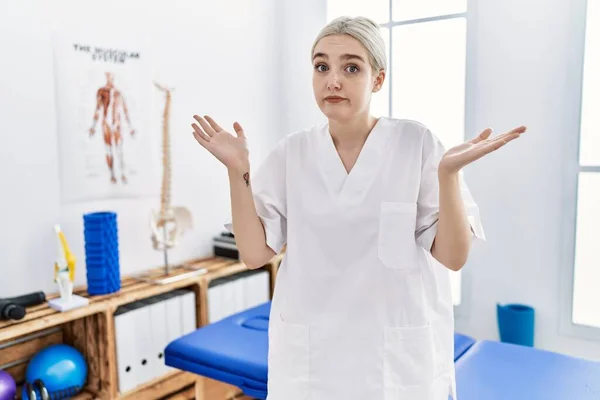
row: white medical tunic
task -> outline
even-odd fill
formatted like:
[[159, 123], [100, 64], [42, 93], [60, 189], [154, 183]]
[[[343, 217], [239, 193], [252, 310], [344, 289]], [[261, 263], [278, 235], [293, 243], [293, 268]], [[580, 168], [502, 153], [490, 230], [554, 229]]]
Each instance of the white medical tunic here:
[[[335, 147], [327, 124], [285, 136], [266, 158], [251, 180], [257, 212], [264, 226], [268, 246], [278, 253], [287, 242], [287, 249], [278, 273], [270, 314], [268, 368], [268, 400], [447, 400], [450, 395], [456, 398], [453, 351], [454, 323], [449, 270], [434, 259], [430, 251], [437, 229], [439, 206], [438, 164], [445, 150], [438, 138], [418, 122], [381, 117], [369, 135], [353, 168], [347, 173]], [[461, 192], [474, 236], [485, 240], [477, 206], [461, 176]]]

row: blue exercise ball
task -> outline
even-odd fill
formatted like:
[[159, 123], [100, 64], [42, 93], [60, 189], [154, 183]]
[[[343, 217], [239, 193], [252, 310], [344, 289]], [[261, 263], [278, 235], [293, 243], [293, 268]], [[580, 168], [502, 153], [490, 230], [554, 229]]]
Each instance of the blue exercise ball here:
[[38, 379], [41, 379], [45, 385], [49, 393], [58, 393], [68, 391], [74, 394], [79, 392], [83, 388], [87, 378], [88, 368], [83, 356], [78, 350], [71, 346], [63, 344], [55, 344], [47, 347], [40, 351], [32, 358], [27, 367], [26, 372], [26, 381], [32, 384]]

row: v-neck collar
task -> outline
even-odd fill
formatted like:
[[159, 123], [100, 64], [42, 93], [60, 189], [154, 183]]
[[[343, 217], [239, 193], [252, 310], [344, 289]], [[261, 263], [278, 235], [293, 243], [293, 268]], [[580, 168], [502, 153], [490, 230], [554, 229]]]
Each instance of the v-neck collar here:
[[346, 171], [341, 158], [336, 148], [329, 130], [329, 123], [325, 124], [319, 134], [319, 163], [329, 192], [334, 200], [345, 203], [356, 203], [361, 201], [363, 196], [373, 179], [381, 164], [387, 141], [390, 137], [389, 120], [384, 117], [380, 117], [368, 136], [350, 172]]

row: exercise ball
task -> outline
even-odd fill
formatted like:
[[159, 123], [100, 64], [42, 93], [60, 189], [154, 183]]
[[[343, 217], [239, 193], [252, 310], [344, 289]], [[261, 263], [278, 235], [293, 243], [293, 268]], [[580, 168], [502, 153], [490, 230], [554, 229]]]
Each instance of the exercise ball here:
[[41, 379], [50, 393], [58, 393], [70, 391], [73, 395], [77, 393], [83, 388], [87, 378], [88, 369], [84, 357], [78, 350], [71, 346], [63, 344], [57, 344], [46, 347], [35, 355], [28, 364], [26, 371], [26, 381], [33, 384], [36, 379]]
[[16, 383], [10, 374], [6, 371], [0, 370], [0, 400], [14, 400], [16, 395], [17, 389]]

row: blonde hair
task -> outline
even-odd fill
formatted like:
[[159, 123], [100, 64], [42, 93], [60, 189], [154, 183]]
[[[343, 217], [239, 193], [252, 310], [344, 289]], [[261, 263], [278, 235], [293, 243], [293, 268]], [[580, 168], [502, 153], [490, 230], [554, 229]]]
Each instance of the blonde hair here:
[[369, 18], [363, 17], [351, 17], [343, 16], [335, 19], [328, 23], [320, 32], [314, 42], [311, 51], [311, 60], [317, 43], [323, 38], [332, 35], [348, 35], [359, 41], [366, 49], [369, 55], [369, 60], [373, 71], [378, 72], [383, 69], [386, 70], [387, 63], [386, 46], [380, 31], [379, 25]]

